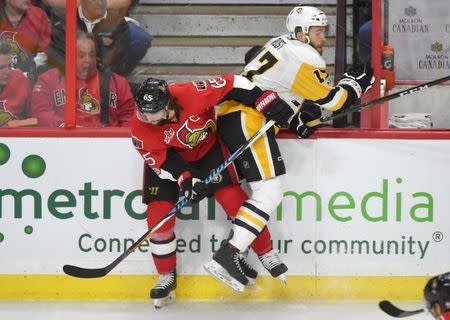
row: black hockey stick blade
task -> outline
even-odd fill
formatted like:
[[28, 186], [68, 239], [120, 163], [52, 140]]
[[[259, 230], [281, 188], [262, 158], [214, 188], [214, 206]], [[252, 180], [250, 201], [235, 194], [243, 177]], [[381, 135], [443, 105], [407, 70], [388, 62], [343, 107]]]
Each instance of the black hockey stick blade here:
[[409, 311], [403, 310], [399, 308], [394, 305], [389, 301], [385, 300], [379, 302], [379, 308], [387, 314], [393, 317], [398, 318], [402, 318], [411, 316], [424, 312], [424, 309], [421, 309]]
[[72, 265], [64, 265], [63, 267], [63, 271], [68, 275], [79, 278], [97, 278], [105, 276], [108, 272], [107, 273], [107, 268], [103, 268], [91, 269], [79, 267]]

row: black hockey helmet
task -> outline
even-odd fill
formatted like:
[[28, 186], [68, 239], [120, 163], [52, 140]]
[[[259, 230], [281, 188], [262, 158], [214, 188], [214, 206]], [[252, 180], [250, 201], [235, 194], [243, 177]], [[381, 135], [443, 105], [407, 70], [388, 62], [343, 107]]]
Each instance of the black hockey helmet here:
[[154, 113], [159, 111], [165, 108], [168, 103], [170, 98], [170, 94], [168, 90], [168, 85], [166, 81], [153, 78], [147, 78], [140, 86], [137, 93], [135, 100], [139, 111], [145, 113]]
[[429, 280], [424, 289], [424, 293], [425, 303], [427, 309], [436, 319], [439, 314], [436, 314], [435, 305], [438, 304], [440, 308], [440, 312], [443, 313], [450, 311], [450, 272], [448, 272], [434, 277]]

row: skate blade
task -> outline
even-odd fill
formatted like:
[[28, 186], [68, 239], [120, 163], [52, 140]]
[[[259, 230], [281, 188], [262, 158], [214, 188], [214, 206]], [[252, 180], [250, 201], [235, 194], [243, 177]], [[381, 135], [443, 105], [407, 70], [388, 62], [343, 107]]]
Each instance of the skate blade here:
[[284, 285], [288, 285], [287, 284], [286, 276], [283, 274], [282, 274], [277, 277]]
[[204, 265], [204, 269], [217, 280], [224, 284], [233, 290], [239, 293], [243, 293], [245, 289], [245, 286], [238, 281], [231, 277], [225, 269], [216, 262], [217, 261], [212, 260]]
[[168, 296], [163, 298], [157, 299], [153, 299], [155, 309], [160, 309], [165, 306], [169, 304], [171, 301], [175, 299], [175, 292], [173, 291], [171, 291]]
[[249, 287], [254, 286], [256, 285], [256, 279], [248, 277], [246, 277], [248, 280], [248, 282], [246, 286], [251, 286]]

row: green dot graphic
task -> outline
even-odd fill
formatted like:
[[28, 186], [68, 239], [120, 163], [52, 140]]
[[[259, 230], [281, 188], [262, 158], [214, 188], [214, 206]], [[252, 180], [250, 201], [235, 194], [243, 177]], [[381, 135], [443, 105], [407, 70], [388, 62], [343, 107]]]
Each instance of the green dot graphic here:
[[25, 175], [31, 178], [37, 178], [41, 176], [45, 171], [46, 170], [46, 166], [45, 162], [43, 158], [37, 155], [29, 155], [23, 160], [22, 165], [22, 170]]
[[4, 239], [4, 236], [1, 232], [0, 234], [0, 241], [1, 243]]
[[33, 227], [31, 226], [26, 226], [24, 229], [25, 233], [27, 234], [31, 234], [33, 231]]
[[9, 160], [10, 156], [10, 149], [5, 144], [1, 143], [0, 144], [0, 165], [2, 165], [6, 163]]

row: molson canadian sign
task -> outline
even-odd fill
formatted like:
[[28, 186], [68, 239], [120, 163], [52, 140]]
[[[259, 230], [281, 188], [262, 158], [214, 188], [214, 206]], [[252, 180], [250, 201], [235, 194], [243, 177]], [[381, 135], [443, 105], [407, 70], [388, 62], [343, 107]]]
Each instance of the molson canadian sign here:
[[397, 80], [431, 80], [448, 75], [450, 71], [449, 49], [450, 49], [450, 30], [448, 21], [449, 17], [448, 1], [444, 0], [438, 0], [426, 2], [419, 0], [398, 0], [394, 1], [389, 1], [389, 45], [393, 47], [395, 51], [395, 71]]

